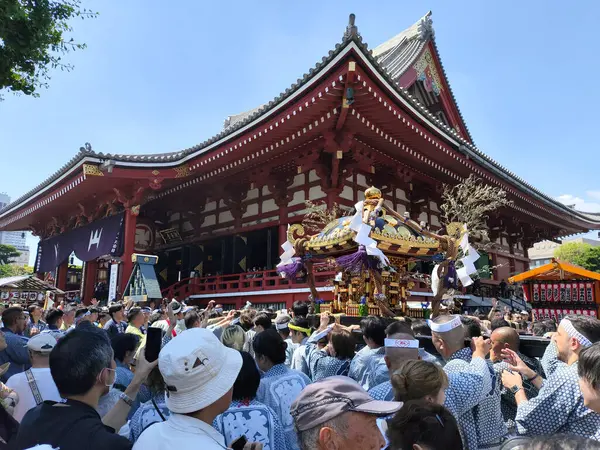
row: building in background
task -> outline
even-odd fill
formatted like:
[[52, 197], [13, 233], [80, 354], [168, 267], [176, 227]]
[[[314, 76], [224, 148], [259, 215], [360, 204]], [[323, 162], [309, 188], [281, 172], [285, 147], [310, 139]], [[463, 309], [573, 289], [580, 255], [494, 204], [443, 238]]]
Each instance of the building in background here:
[[[26, 243], [26, 231], [0, 231], [0, 244], [13, 246], [22, 254], [12, 262], [15, 264], [21, 266], [28, 265], [30, 254], [29, 248]], [[10, 197], [5, 193], [0, 193], [0, 210], [10, 203]]]
[[[528, 251], [530, 262], [530, 267], [535, 268], [550, 263], [553, 257], [555, 252], [562, 244], [555, 242], [546, 240], [534, 244]], [[583, 237], [563, 241], [566, 243], [583, 243], [595, 246], [600, 246], [600, 242], [599, 240], [584, 238]]]

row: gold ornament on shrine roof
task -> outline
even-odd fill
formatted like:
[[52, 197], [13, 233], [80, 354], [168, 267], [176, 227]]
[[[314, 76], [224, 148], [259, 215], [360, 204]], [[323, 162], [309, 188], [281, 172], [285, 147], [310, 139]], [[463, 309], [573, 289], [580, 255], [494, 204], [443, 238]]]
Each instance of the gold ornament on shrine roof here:
[[104, 174], [99, 168], [97, 165], [89, 164], [83, 164], [83, 172], [85, 176], [104, 176]]
[[187, 164], [178, 167], [175, 167], [174, 169], [176, 173], [176, 178], [181, 178], [189, 176], [192, 172]]
[[370, 199], [377, 199], [382, 198], [382, 194], [381, 190], [373, 186], [371, 186], [365, 191], [364, 196], [365, 194], [365, 199], [369, 200]]

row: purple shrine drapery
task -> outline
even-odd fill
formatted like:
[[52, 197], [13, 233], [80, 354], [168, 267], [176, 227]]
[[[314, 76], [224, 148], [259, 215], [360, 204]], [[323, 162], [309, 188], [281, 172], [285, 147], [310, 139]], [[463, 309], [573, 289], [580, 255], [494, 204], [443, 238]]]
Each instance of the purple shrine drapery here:
[[89, 261], [105, 255], [120, 256], [123, 252], [123, 235], [124, 213], [120, 213], [91, 223], [62, 234], [39, 242], [36, 263], [36, 272], [50, 272], [67, 260], [72, 252], [82, 261]]

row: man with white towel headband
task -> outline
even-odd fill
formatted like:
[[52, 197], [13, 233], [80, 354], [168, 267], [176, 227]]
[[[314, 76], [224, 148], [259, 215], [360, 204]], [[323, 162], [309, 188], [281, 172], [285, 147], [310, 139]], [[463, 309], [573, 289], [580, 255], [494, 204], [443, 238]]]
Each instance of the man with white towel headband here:
[[[432, 334], [432, 341], [438, 352], [446, 362], [444, 369], [450, 381], [446, 394], [446, 401], [444, 406], [450, 410], [456, 418], [461, 431], [465, 449], [471, 450], [496, 449], [503, 443], [507, 431], [501, 412], [500, 380], [495, 374], [490, 361], [485, 359], [491, 348], [491, 342], [480, 337], [473, 338], [473, 350], [465, 345], [465, 329], [459, 315], [444, 315], [428, 321]], [[473, 380], [477, 375], [483, 383], [475, 384]]]
[[[600, 341], [600, 320], [586, 316], [567, 316], [560, 323], [558, 328], [546, 350], [541, 362], [547, 377], [546, 381], [524, 363], [512, 350], [502, 350], [503, 355], [510, 364], [512, 372], [507, 371], [503, 372], [503, 384], [514, 392], [517, 405], [516, 425], [519, 433], [532, 436], [562, 433], [579, 435], [600, 441], [600, 415], [585, 407], [578, 381], [578, 363], [580, 353], [594, 343]], [[540, 389], [538, 396], [528, 400], [522, 388], [522, 377], [526, 378]]]

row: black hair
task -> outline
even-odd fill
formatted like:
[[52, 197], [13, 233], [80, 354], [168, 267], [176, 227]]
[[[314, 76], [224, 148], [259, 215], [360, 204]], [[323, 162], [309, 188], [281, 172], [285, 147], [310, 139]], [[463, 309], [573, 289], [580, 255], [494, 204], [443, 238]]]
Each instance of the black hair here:
[[62, 310], [58, 309], [52, 309], [47, 312], [46, 317], [46, 324], [56, 326], [57, 323], [59, 319], [63, 317], [64, 313]]
[[465, 335], [469, 338], [480, 337], [482, 333], [480, 325], [471, 317], [461, 316], [461, 321], [466, 331]]
[[200, 317], [198, 313], [194, 310], [191, 310], [184, 314], [184, 320], [186, 329], [188, 329], [193, 328], [195, 323], [200, 322]]
[[390, 324], [385, 330], [386, 336], [390, 336], [396, 334], [406, 334], [410, 335], [414, 337], [414, 333], [411, 327], [408, 323], [398, 320]]
[[301, 301], [296, 301], [293, 303], [292, 310], [295, 318], [296, 317], [305, 317], [308, 315], [309, 311], [309, 305], [307, 302]]
[[575, 435], [553, 434], [554, 435], [543, 436], [535, 438], [527, 445], [522, 449], [527, 450], [600, 450], [600, 443], [591, 439]]
[[113, 318], [114, 313], [121, 311], [124, 308], [122, 304], [120, 303], [116, 303], [109, 306], [109, 315]]
[[255, 335], [252, 343], [254, 351], [256, 355], [262, 355], [266, 357], [275, 365], [284, 363], [286, 359], [286, 351], [287, 345], [277, 331], [273, 328], [269, 328], [262, 332]]
[[111, 338], [111, 345], [114, 352], [114, 359], [118, 361], [123, 362], [125, 358], [127, 352], [134, 352], [139, 344], [140, 340], [139, 336], [129, 333], [119, 333]]
[[134, 307], [130, 309], [127, 314], [127, 318], [128, 322], [130, 322], [135, 319], [138, 315], [142, 313], [142, 311], [140, 307]]
[[82, 316], [88, 312], [88, 309], [84, 307], [82, 308], [78, 308], [75, 312], [75, 318]]
[[579, 355], [578, 364], [578, 369], [579, 377], [587, 381], [596, 391], [600, 386], [600, 343], [596, 343], [591, 346], [582, 350]]
[[233, 386], [233, 400], [241, 401], [244, 400], [251, 400], [255, 398], [260, 382], [260, 373], [253, 357], [248, 352], [242, 351], [240, 353], [242, 357], [243, 364], [235, 382]]
[[50, 354], [49, 363], [52, 377], [62, 398], [78, 395], [82, 395], [90, 391], [95, 384], [98, 376], [105, 368], [111, 368], [113, 356], [113, 350], [106, 334], [100, 330], [96, 331], [75, 329], [60, 339]]
[[457, 450], [463, 450], [462, 440], [456, 420], [448, 410], [440, 405], [421, 400], [406, 401], [402, 407], [388, 423], [387, 437], [390, 442], [390, 448], [397, 450], [412, 450], [414, 444], [434, 450], [450, 449]]
[[266, 329], [270, 329], [272, 327], [272, 323], [270, 318], [268, 314], [263, 312], [256, 314], [256, 316], [253, 322], [256, 327], [257, 325], [262, 326], [266, 331]]
[[542, 323], [544, 324], [547, 333], [550, 332], [556, 332], [557, 330], [556, 322], [552, 319], [544, 319]]
[[593, 317], [587, 316], [572, 316], [570, 315], [566, 317], [571, 323], [576, 330], [593, 343], [600, 341], [600, 320]]
[[498, 328], [507, 327], [511, 327], [511, 324], [503, 318], [498, 318], [500, 319], [495, 319], [491, 321], [491, 331], [493, 331]]
[[[305, 317], [295, 317], [288, 323], [290, 324], [300, 328], [309, 329], [311, 328], [308, 319]], [[306, 336], [308, 336], [308, 334], [303, 332], [300, 332]], [[289, 329], [291, 330], [289, 331], [295, 331], [293, 330]]]
[[413, 331], [416, 335], [430, 336], [432, 335], [430, 327], [424, 319], [418, 319], [413, 321], [411, 327]]
[[96, 307], [92, 307], [88, 308], [89, 312], [93, 314], [94, 313], [98, 313], [98, 314], [100, 313], [100, 309]]
[[375, 344], [381, 347], [384, 346], [385, 336], [386, 324], [380, 317], [374, 316], [369, 316], [361, 320], [360, 325], [362, 332], [363, 336], [375, 342]]
[[546, 325], [542, 322], [535, 322], [532, 326], [532, 332], [533, 336], [545, 336], [543, 335], [547, 332], [546, 328]]
[[31, 315], [36, 309], [41, 308], [40, 306], [36, 304], [31, 304], [27, 309], [29, 314]]
[[23, 309], [20, 307], [9, 307], [3, 311], [2, 316], [2, 322], [5, 327], [9, 327], [15, 325], [17, 321], [23, 314]]

